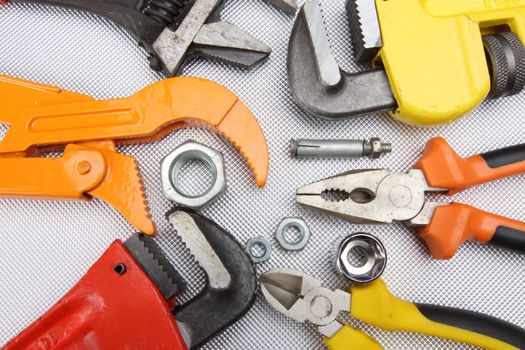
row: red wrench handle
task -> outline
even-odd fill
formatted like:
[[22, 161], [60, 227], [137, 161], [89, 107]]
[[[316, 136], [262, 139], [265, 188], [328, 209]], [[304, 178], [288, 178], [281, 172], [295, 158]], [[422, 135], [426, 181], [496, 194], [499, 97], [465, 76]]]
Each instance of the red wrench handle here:
[[468, 158], [461, 158], [456, 153], [444, 139], [439, 137], [430, 140], [427, 144], [422, 159], [414, 166], [423, 170], [426, 180], [432, 187], [448, 189], [450, 194], [456, 193], [472, 186], [502, 178], [514, 175], [525, 173], [525, 144], [509, 147], [479, 155], [472, 156]]
[[7, 344], [4, 350], [32, 349], [154, 349], [188, 350], [166, 300], [155, 285], [120, 241], [115, 241], [79, 282], [54, 306], [25, 330]]

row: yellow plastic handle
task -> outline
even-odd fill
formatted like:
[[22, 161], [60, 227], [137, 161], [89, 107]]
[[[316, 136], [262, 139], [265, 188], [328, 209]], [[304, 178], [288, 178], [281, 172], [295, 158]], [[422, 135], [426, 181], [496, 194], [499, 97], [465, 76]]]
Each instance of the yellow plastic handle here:
[[346, 350], [350, 349], [357, 350], [381, 350], [384, 348], [373, 339], [365, 333], [350, 326], [344, 325], [335, 335], [330, 338], [325, 337], [324, 341], [330, 350]]
[[383, 281], [377, 280], [367, 285], [351, 287], [352, 303], [350, 312], [353, 317], [384, 330], [395, 331], [406, 331], [424, 334], [457, 341], [492, 350], [516, 350], [525, 348], [525, 330], [511, 324], [495, 318], [481, 314], [463, 310], [429, 305], [421, 305], [401, 300], [391, 294]]

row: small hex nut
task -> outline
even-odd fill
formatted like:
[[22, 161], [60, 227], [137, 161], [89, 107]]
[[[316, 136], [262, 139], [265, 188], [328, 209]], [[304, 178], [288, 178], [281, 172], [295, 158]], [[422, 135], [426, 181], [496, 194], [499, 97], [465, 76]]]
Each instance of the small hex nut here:
[[[166, 198], [191, 209], [198, 210], [214, 201], [220, 195], [226, 190], [226, 177], [223, 156], [221, 152], [194, 141], [188, 141], [177, 148], [163, 159], [161, 163], [161, 173], [163, 189], [163, 193]], [[183, 165], [191, 160], [200, 160], [207, 164], [212, 170], [213, 176], [213, 183], [207, 191], [197, 196], [189, 196], [182, 193], [178, 187], [179, 182], [178, 178], [179, 172]]]
[[[271, 256], [272, 252], [272, 248], [270, 242], [261, 236], [256, 236], [258, 237], [253, 237], [248, 240], [246, 246], [246, 250], [254, 263], [261, 263], [267, 261]], [[260, 255], [256, 255], [253, 250], [258, 246], [262, 251]]]
[[[296, 251], [304, 249], [309, 240], [310, 236], [310, 231], [306, 223], [302, 218], [289, 217], [283, 219], [279, 225], [276, 232], [276, 239], [281, 247], [285, 250]], [[285, 237], [285, 233], [286, 229], [292, 227], [293, 227], [299, 230], [299, 238], [297, 241], [293, 242], [288, 241]]]
[[370, 140], [372, 147], [372, 151], [370, 155], [370, 156], [372, 159], [376, 159], [380, 157], [383, 152], [381, 139], [377, 138], [373, 138]]

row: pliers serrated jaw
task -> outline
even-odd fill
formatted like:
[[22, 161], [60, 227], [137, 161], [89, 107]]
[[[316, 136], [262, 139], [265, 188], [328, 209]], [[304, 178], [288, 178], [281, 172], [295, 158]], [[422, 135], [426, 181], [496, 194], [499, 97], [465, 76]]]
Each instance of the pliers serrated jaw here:
[[395, 173], [386, 169], [360, 170], [349, 172], [310, 184], [299, 188], [296, 193], [296, 201], [300, 204], [335, 216], [354, 223], [367, 224], [384, 224], [396, 221], [408, 221], [417, 216], [423, 208], [425, 203], [425, 192], [441, 190], [429, 187], [421, 170], [412, 170], [407, 173]]

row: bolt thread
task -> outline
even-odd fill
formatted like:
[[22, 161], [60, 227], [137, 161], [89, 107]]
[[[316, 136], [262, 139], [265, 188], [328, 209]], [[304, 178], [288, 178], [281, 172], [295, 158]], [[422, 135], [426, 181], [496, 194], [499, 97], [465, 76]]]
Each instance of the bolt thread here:
[[[364, 140], [363, 147], [363, 155], [371, 155], [373, 152], [373, 142], [372, 140], [366, 141], [368, 140]], [[382, 141], [380, 148], [380, 153], [382, 154], [387, 153], [391, 153], [392, 151], [392, 144], [390, 143], [383, 143]]]

